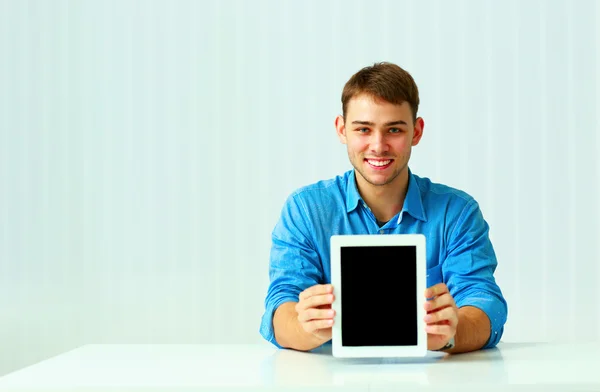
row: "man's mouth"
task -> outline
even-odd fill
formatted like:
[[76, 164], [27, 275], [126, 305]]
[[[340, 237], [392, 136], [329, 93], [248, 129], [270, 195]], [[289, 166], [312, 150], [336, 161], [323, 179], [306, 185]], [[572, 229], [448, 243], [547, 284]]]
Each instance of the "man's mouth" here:
[[384, 168], [390, 165], [393, 161], [392, 159], [388, 159], [384, 160], [380, 159], [365, 159], [366, 162], [371, 166], [377, 168]]

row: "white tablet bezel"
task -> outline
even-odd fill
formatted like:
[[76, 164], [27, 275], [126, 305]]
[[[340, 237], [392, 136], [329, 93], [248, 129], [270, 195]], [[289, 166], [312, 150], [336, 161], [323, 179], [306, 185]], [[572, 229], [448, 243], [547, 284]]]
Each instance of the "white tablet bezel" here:
[[[426, 287], [426, 247], [425, 236], [421, 234], [391, 234], [387, 235], [333, 235], [330, 241], [331, 251], [331, 281], [335, 298], [331, 308], [335, 311], [335, 320], [332, 329], [332, 352], [334, 357], [424, 357], [427, 352], [427, 337], [424, 320], [425, 314], [424, 305], [425, 301], [424, 294]], [[343, 320], [343, 315], [341, 311], [343, 299], [342, 295], [341, 266], [341, 248], [352, 246], [416, 246], [416, 268], [417, 274], [416, 297], [418, 334], [416, 346], [384, 346], [352, 347], [342, 346], [341, 339]], [[377, 320], [382, 320], [381, 316], [372, 315], [375, 326]], [[373, 263], [369, 264], [375, 267]]]

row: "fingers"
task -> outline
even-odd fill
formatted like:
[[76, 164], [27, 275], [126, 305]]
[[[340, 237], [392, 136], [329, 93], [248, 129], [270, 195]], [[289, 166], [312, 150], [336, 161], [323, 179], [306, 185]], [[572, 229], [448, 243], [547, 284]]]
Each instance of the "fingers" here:
[[443, 283], [439, 283], [425, 290], [425, 296], [427, 299], [424, 306], [425, 310], [429, 313], [430, 312], [442, 309], [446, 307], [456, 307], [455, 302], [452, 296], [449, 292], [448, 287]]
[[450, 338], [455, 335], [455, 331], [452, 326], [447, 325], [443, 325], [438, 324], [434, 325], [428, 325], [425, 327], [426, 331], [428, 334], [437, 335], [448, 336], [446, 337]]
[[335, 311], [331, 309], [308, 309], [298, 313], [298, 320], [301, 322], [306, 322], [311, 320], [328, 319], [333, 319], [334, 315], [335, 315]]
[[428, 312], [424, 318], [425, 323], [427, 324], [425, 328], [428, 335], [432, 336], [437, 336], [445, 341], [453, 337], [456, 333], [458, 322], [458, 309], [454, 300], [447, 287], [444, 283], [440, 283], [425, 290], [425, 296], [427, 300], [424, 305], [424, 309]]
[[322, 285], [315, 285], [308, 288], [299, 294], [299, 300], [296, 311], [300, 312], [310, 308], [315, 308], [320, 306], [324, 306], [331, 305], [334, 299], [333, 292], [333, 286], [330, 284], [326, 284]]
[[424, 319], [425, 323], [430, 324], [437, 324], [448, 325], [452, 327], [457, 325], [458, 321], [457, 312], [455, 308], [451, 307], [447, 307], [443, 309], [426, 315]]
[[425, 292], [425, 296], [428, 300], [435, 297], [449, 292], [448, 288], [447, 288], [446, 284], [442, 283], [440, 283], [426, 289]]
[[428, 313], [434, 311], [440, 310], [447, 307], [457, 307], [453, 298], [449, 293], [445, 293], [424, 303], [424, 308]]
[[315, 285], [310, 287], [302, 292], [299, 296], [299, 300], [302, 301], [307, 299], [313, 296], [326, 294], [333, 293], [333, 286], [330, 284], [326, 284], [324, 285]]
[[296, 306], [296, 311], [300, 313], [301, 312], [310, 309], [332, 304], [335, 298], [333, 294], [326, 294], [324, 295], [318, 295], [310, 297], [304, 300], [300, 300]]
[[327, 319], [323, 320], [314, 320], [302, 323], [302, 326], [305, 331], [309, 333], [314, 333], [320, 330], [330, 328], [332, 327], [334, 320], [332, 319]]
[[299, 296], [299, 301], [295, 307], [298, 314], [298, 320], [305, 331], [317, 335], [326, 334], [328, 337], [331, 333], [331, 328], [333, 324], [333, 319], [335, 315], [335, 311], [330, 307], [335, 298], [332, 285], [328, 284], [326, 285], [315, 285], [303, 291]]

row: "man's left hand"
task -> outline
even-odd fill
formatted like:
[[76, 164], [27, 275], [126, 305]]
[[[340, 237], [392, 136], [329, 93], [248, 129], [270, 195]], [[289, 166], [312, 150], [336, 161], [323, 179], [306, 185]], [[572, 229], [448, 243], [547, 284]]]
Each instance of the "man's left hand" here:
[[427, 340], [427, 346], [428, 350], [438, 350], [445, 346], [456, 333], [458, 322], [458, 309], [452, 296], [444, 282], [428, 288], [425, 292], [426, 301], [424, 307], [427, 313], [424, 319], [426, 324]]

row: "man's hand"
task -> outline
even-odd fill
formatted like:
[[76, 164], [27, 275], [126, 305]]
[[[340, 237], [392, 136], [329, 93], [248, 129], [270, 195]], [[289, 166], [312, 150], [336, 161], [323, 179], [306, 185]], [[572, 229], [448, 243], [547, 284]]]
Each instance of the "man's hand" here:
[[332, 285], [328, 284], [326, 285], [315, 285], [303, 291], [299, 296], [299, 301], [294, 308], [298, 314], [298, 319], [304, 331], [311, 334], [320, 339], [324, 342], [329, 341], [332, 337], [332, 326], [334, 321], [335, 311], [330, 308], [334, 300], [333, 289]]
[[424, 319], [426, 326], [428, 350], [437, 350], [445, 346], [448, 341], [455, 336], [458, 324], [458, 310], [454, 300], [444, 283], [440, 283], [429, 288], [425, 292], [425, 296], [427, 300], [424, 305], [427, 314]]

